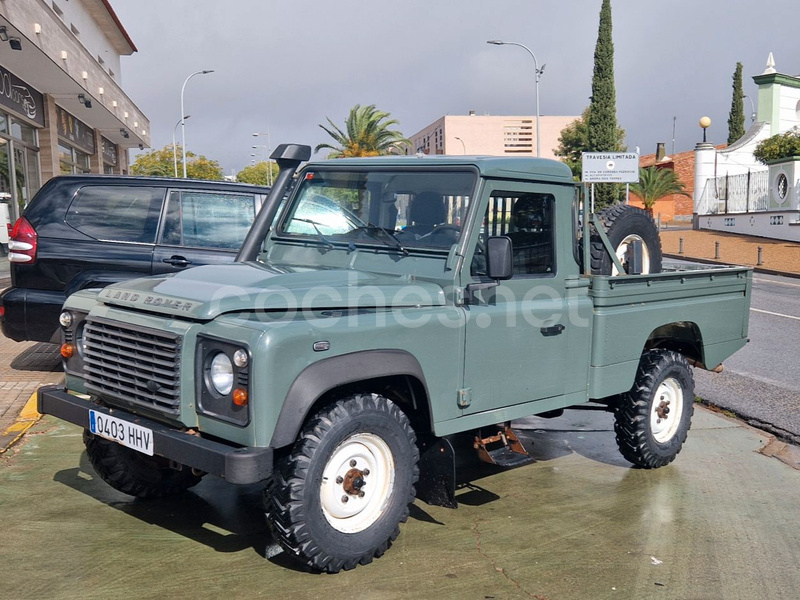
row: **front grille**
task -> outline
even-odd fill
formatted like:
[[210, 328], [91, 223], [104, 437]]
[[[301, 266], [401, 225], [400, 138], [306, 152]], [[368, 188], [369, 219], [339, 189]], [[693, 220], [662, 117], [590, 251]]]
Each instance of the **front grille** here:
[[134, 326], [124, 323], [101, 318], [88, 319], [85, 329], [85, 344], [84, 361], [88, 390], [101, 396], [148, 407], [163, 413], [176, 414], [180, 411], [180, 354], [182, 339], [180, 335]]

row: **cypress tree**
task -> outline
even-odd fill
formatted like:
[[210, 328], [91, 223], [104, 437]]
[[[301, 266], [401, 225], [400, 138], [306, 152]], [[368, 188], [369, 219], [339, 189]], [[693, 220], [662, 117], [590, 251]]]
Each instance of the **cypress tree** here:
[[[592, 95], [588, 117], [588, 140], [589, 152], [616, 152], [625, 150], [619, 142], [620, 137], [616, 116], [616, 99], [614, 77], [614, 49], [612, 35], [612, 20], [610, 0], [603, 0], [601, 9], [598, 36], [594, 56], [594, 66], [592, 84]], [[601, 208], [616, 201], [620, 196], [620, 187], [612, 184], [600, 184], [595, 186], [596, 207]]]
[[745, 126], [744, 128], [745, 119], [743, 101], [742, 72], [743, 67], [741, 62], [737, 62], [735, 72], [733, 76], [733, 89], [732, 102], [728, 122], [728, 126], [729, 130], [727, 142], [730, 145], [740, 139], [745, 133]]

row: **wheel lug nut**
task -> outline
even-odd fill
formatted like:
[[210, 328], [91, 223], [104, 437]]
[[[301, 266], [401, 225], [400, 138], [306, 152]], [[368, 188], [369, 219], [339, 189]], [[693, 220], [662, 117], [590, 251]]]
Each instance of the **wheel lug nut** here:
[[357, 463], [355, 459], [352, 459], [349, 464], [350, 464], [351, 467], [355, 467]]
[[349, 497], [347, 495], [343, 495], [341, 499], [341, 500], [343, 503], [347, 503], [349, 501]]
[[360, 497], [358, 498], [363, 498], [365, 496], [365, 492], [364, 491], [360, 491], [358, 495]]
[[369, 469], [364, 469], [363, 471], [363, 475], [366, 476], [368, 476], [370, 473]]
[[336, 479], [336, 483], [338, 484], [342, 484], [343, 482], [343, 477], [339, 476]]

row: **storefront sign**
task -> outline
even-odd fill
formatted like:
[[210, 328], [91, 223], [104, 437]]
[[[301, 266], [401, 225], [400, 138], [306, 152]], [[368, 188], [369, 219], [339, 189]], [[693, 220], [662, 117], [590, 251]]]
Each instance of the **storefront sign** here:
[[8, 70], [0, 66], [0, 105], [24, 116], [44, 128], [44, 116], [43, 95]]
[[58, 136], [90, 154], [95, 154], [95, 139], [94, 130], [59, 106], [56, 106]]
[[104, 137], [101, 137], [103, 162], [107, 165], [113, 166], [117, 166], [118, 156], [117, 145]]

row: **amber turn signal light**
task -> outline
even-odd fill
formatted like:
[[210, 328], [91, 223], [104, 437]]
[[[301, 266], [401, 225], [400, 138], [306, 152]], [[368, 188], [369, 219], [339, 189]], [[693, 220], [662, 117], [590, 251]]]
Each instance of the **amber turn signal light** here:
[[248, 403], [248, 394], [246, 390], [242, 388], [236, 388], [233, 392], [232, 398], [235, 405], [240, 406], [246, 406]]
[[63, 343], [60, 349], [61, 357], [68, 359], [72, 357], [75, 349], [73, 345], [68, 343]]

